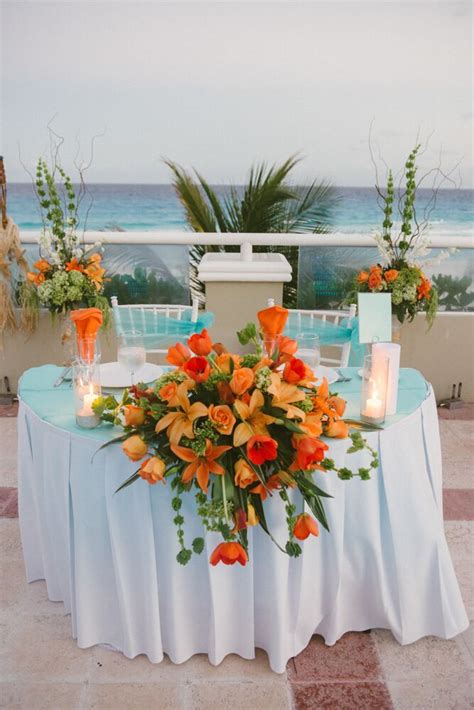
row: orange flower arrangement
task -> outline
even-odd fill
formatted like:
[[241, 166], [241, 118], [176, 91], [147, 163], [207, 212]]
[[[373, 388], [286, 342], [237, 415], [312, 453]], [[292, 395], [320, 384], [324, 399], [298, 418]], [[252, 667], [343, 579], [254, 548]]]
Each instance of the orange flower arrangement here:
[[[120, 488], [140, 479], [152, 484], [169, 481], [174, 492], [172, 502], [178, 534], [178, 561], [185, 565], [193, 552], [198, 553], [204, 549], [204, 538], [195, 538], [190, 549], [184, 543], [182, 496], [193, 491], [205, 531], [219, 532], [224, 539], [210, 555], [210, 564], [246, 564], [248, 560], [248, 529], [258, 525], [268, 532], [263, 505], [275, 505], [281, 500], [286, 510], [288, 540], [282, 550], [293, 557], [301, 553], [299, 541], [319, 534], [317, 521], [328, 530], [322, 499], [326, 495], [314, 481], [317, 472], [334, 472], [342, 478], [369, 478], [369, 468], [353, 473], [347, 468], [339, 469], [329, 457], [328, 437], [349, 438], [354, 451], [365, 447], [360, 431], [350, 433], [348, 423], [343, 420], [345, 401], [329, 391], [327, 380], [320, 381], [303, 361], [294, 357], [298, 344], [282, 334], [288, 311], [277, 306], [258, 313], [264, 341], [270, 333], [278, 347], [269, 357], [260, 343], [255, 326], [246, 326], [239, 337], [255, 339], [255, 353], [242, 356], [227, 352], [221, 343], [214, 345], [207, 331], [192, 335], [185, 344], [177, 343], [169, 348], [168, 361], [176, 367], [158, 379], [152, 388], [137, 386], [126, 392], [121, 404], [109, 397], [96, 404], [104, 420], [122, 424], [124, 431], [123, 451], [133, 461], [142, 462], [137, 470]], [[288, 495], [290, 489], [299, 494], [303, 504], [303, 513], [296, 515], [296, 507]], [[377, 466], [376, 453], [372, 452], [372, 467]]]

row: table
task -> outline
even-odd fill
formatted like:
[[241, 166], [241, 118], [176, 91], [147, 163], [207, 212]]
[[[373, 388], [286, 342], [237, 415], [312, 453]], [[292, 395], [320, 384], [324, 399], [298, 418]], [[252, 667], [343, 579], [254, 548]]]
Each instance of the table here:
[[[65, 613], [71, 613], [72, 633], [80, 648], [107, 643], [131, 658], [143, 653], [156, 664], [167, 654], [173, 662], [180, 663], [197, 653], [206, 653], [211, 664], [218, 664], [231, 652], [251, 660], [257, 647], [266, 650], [272, 670], [283, 673], [288, 660], [305, 648], [313, 634], [321, 634], [329, 646], [333, 644], [347, 631], [388, 628], [402, 645], [430, 634], [449, 639], [464, 630], [468, 623], [443, 530], [441, 456], [436, 405], [432, 389], [416, 370], [401, 370], [398, 414], [388, 420], [383, 431], [366, 434], [371, 446], [379, 450], [380, 465], [370, 481], [341, 481], [331, 473], [317, 472], [316, 482], [335, 497], [325, 504], [331, 532], [321, 530], [320, 537], [306, 540], [301, 557], [292, 560], [279, 551], [259, 527], [249, 530], [250, 560], [246, 567], [209, 566], [208, 558], [219, 539], [214, 532], [207, 536], [204, 553], [183, 567], [176, 562], [177, 544], [170, 503], [170, 486], [151, 486], [140, 481], [114, 496], [117, 486], [136, 469], [116, 444], [98, 451], [100, 444], [118, 434], [109, 424], [88, 432], [75, 426], [71, 390], [67, 384], [52, 388], [60, 370], [52, 365], [27, 370], [20, 382], [19, 439], [19, 497], [21, 534], [28, 582], [45, 578], [49, 599], [64, 602]], [[360, 382], [355, 369], [347, 368], [351, 382], [332, 386], [348, 400], [348, 416], [358, 415]], [[346, 440], [331, 440], [331, 455], [339, 465], [356, 467], [368, 464], [367, 453], [347, 454]], [[267, 519], [277, 539], [286, 540], [285, 514], [279, 498], [266, 507]], [[202, 534], [199, 518], [193, 514], [194, 498], [184, 496], [186, 540]]]

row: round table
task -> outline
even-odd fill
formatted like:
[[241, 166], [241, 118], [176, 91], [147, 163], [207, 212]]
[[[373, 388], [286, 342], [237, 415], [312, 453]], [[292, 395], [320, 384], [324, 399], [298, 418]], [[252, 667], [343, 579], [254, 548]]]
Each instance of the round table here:
[[[214, 533], [207, 535], [204, 552], [183, 567], [175, 560], [178, 548], [170, 500], [170, 485], [150, 486], [142, 480], [115, 495], [116, 488], [136, 469], [116, 444], [99, 451], [100, 445], [118, 433], [110, 424], [86, 432], [74, 423], [72, 392], [67, 383], [53, 388], [60, 370], [52, 365], [28, 370], [20, 382], [19, 441], [19, 497], [21, 533], [28, 582], [44, 578], [50, 600], [64, 602], [65, 612], [71, 614], [73, 635], [81, 648], [107, 643], [131, 658], [143, 653], [156, 664], [166, 655], [179, 664], [198, 652], [207, 654], [212, 665], [219, 663], [232, 652], [250, 660], [258, 647], [266, 650], [272, 670], [283, 673], [288, 660], [305, 648], [313, 634], [321, 634], [330, 646], [347, 631], [388, 628], [402, 645], [431, 634], [447, 639], [463, 631], [468, 624], [443, 529], [441, 451], [434, 393], [419, 372], [401, 369], [398, 414], [388, 419], [383, 430], [366, 434], [369, 444], [379, 451], [380, 464], [370, 481], [341, 481], [331, 472], [316, 472], [316, 483], [335, 497], [325, 502], [331, 532], [304, 541], [302, 556], [292, 560], [280, 551], [260, 528], [249, 529], [249, 564], [210, 567], [209, 556], [219, 539]], [[358, 416], [360, 381], [356, 369], [347, 368], [351, 381], [331, 387], [348, 400], [347, 416]], [[347, 454], [348, 440], [330, 440], [331, 455], [338, 464], [356, 468], [369, 462], [368, 453]], [[285, 513], [279, 496], [266, 503], [267, 519], [278, 541], [286, 541]], [[192, 496], [184, 496], [186, 540], [203, 534]]]

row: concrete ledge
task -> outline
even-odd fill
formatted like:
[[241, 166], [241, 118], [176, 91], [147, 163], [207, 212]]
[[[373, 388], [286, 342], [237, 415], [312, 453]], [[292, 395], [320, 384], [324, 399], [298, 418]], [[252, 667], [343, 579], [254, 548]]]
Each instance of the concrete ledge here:
[[250, 258], [243, 258], [239, 252], [233, 253], [211, 253], [205, 254], [200, 263], [198, 270], [198, 278], [205, 283], [210, 282], [291, 282], [292, 270], [287, 258], [280, 254], [274, 253], [250, 254]]

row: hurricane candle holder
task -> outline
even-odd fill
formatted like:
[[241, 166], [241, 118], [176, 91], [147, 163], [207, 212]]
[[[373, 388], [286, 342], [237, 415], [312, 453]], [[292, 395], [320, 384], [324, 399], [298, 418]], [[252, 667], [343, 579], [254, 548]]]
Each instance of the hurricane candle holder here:
[[93, 403], [101, 394], [99, 362], [95, 358], [92, 362], [86, 362], [79, 360], [74, 361], [72, 367], [72, 373], [74, 393], [75, 411], [76, 422], [78, 426], [87, 429], [91, 429], [97, 427], [100, 423], [100, 417], [93, 411]]
[[386, 413], [388, 382], [389, 358], [381, 355], [369, 355], [364, 357], [364, 364], [362, 376], [361, 407], [360, 411], [362, 421], [369, 423], [378, 425], [384, 422]]

